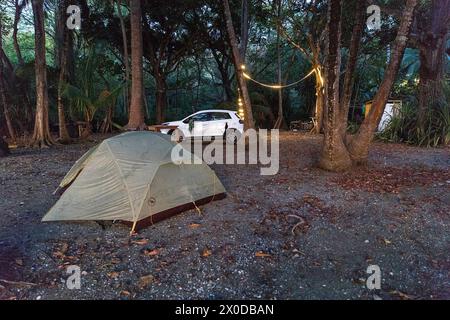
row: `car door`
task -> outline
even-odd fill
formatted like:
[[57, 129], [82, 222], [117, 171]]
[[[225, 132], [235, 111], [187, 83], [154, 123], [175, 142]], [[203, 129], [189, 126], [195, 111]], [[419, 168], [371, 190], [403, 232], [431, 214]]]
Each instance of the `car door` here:
[[223, 133], [224, 135], [226, 129], [231, 126], [232, 119], [228, 112], [221, 112], [217, 111], [212, 113], [212, 121], [210, 122], [209, 129], [209, 135], [212, 136], [223, 136]]
[[201, 112], [203, 113], [199, 113], [195, 114], [188, 119], [188, 125], [189, 135], [195, 137], [199, 137], [207, 135], [207, 134], [210, 129], [211, 114], [208, 112]]

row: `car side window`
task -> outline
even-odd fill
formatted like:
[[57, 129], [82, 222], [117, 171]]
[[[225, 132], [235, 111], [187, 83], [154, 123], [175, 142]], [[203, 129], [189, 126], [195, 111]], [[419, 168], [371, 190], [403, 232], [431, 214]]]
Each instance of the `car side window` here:
[[212, 119], [211, 114], [209, 113], [201, 113], [193, 116], [190, 118], [194, 121], [201, 121], [199, 122], [211, 121]]
[[192, 118], [192, 116], [189, 117], [184, 120], [183, 119], [183, 123], [187, 124], [188, 123], [189, 123]]
[[213, 120], [226, 120], [231, 119], [231, 115], [230, 117], [229, 113], [221, 112], [215, 112], [212, 114]]

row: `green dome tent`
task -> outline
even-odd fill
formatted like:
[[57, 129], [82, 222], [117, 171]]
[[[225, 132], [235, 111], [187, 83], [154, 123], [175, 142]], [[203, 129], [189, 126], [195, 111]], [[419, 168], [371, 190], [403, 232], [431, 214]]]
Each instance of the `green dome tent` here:
[[143, 132], [128, 132], [105, 140], [82, 156], [69, 171], [60, 184], [58, 189], [67, 188], [59, 200], [41, 220], [46, 221], [77, 220], [119, 220], [132, 225], [132, 231], [153, 223], [179, 212], [196, 207], [207, 202], [223, 198], [225, 194], [225, 189], [216, 175], [205, 163], [195, 164], [177, 164], [171, 161], [171, 152], [175, 144], [170, 141], [170, 137], [159, 133]]

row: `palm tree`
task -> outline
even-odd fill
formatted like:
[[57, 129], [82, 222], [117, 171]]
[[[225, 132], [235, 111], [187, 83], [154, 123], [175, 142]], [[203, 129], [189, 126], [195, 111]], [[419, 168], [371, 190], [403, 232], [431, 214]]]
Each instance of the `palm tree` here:
[[141, 130], [145, 128], [143, 108], [143, 49], [142, 38], [141, 5], [140, 0], [131, 0], [130, 3], [131, 27], [131, 67], [132, 73], [130, 113], [129, 114], [129, 121], [126, 128], [130, 130]]
[[83, 137], [88, 136], [91, 132], [92, 127], [91, 125], [94, 118], [98, 111], [103, 108], [109, 108], [115, 105], [117, 97], [121, 92], [123, 88], [123, 84], [115, 85], [113, 89], [109, 91], [110, 83], [100, 84], [97, 78], [98, 73], [92, 72], [99, 63], [101, 58], [97, 53], [97, 48], [93, 45], [89, 48], [85, 58], [80, 65], [83, 69], [80, 70], [76, 85], [73, 84], [61, 83], [63, 90], [61, 95], [69, 100], [74, 110], [83, 116], [87, 125]]
[[35, 37], [35, 62], [36, 84], [36, 110], [34, 132], [30, 144], [32, 146], [45, 147], [55, 143], [50, 133], [49, 127], [48, 112], [47, 69], [46, 60], [45, 35], [43, 0], [32, 0], [32, 6], [34, 19]]

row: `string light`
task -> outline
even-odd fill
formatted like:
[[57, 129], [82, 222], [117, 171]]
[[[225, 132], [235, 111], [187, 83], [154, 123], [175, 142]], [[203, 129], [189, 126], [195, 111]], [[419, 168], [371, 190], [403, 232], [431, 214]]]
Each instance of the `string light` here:
[[286, 85], [272, 84], [268, 84], [260, 82], [254, 79], [248, 74], [243, 71], [242, 73], [244, 77], [245, 78], [256, 83], [261, 86], [273, 89], [278, 89], [286, 88], [297, 85], [297, 84], [301, 82], [310, 76], [314, 73], [318, 74], [320, 80], [323, 85], [323, 80], [320, 74], [320, 70], [316, 71], [316, 68], [314, 68], [305, 76], [301, 79], [293, 83]]

